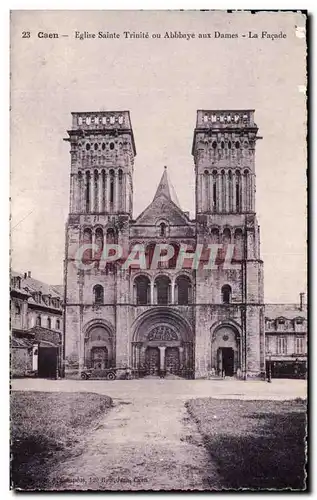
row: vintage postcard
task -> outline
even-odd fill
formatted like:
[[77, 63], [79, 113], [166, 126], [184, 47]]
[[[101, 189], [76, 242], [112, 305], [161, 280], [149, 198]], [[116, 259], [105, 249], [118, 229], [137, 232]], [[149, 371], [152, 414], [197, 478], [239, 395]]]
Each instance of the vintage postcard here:
[[140, 491], [307, 490], [308, 486], [307, 465], [307, 224], [307, 95], [307, 16], [306, 12], [148, 11], [15, 10], [11, 12], [11, 306], [11, 488], [16, 490]]

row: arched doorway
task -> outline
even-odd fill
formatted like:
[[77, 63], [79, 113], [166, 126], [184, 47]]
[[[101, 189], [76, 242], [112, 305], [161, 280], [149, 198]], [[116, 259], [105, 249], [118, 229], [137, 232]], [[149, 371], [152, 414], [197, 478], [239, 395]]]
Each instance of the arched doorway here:
[[131, 364], [134, 370], [141, 376], [153, 375], [158, 376], [163, 373], [166, 375], [171, 374], [186, 378], [193, 378], [194, 372], [194, 351], [193, 349], [194, 341], [192, 329], [187, 320], [174, 311], [167, 308], [159, 308], [144, 312], [135, 322], [133, 326], [132, 355]]
[[100, 320], [98, 321], [93, 321], [86, 325], [85, 332], [85, 345], [84, 350], [86, 368], [105, 369], [115, 366], [115, 360], [112, 330], [106, 322]]
[[238, 330], [235, 326], [227, 324], [222, 324], [215, 327], [212, 332], [211, 343], [211, 368], [218, 376], [234, 376], [241, 367], [240, 339], [240, 335]]

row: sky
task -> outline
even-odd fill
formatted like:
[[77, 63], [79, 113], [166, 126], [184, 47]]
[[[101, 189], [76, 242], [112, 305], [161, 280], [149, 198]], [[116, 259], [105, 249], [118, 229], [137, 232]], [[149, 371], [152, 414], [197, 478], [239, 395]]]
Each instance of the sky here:
[[[71, 111], [130, 110], [137, 152], [134, 171], [134, 218], [152, 201], [165, 164], [182, 207], [194, 217], [194, 166], [191, 149], [197, 109], [255, 109], [255, 120], [262, 140], [257, 141], [256, 158], [256, 209], [261, 230], [261, 255], [264, 261], [265, 302], [298, 302], [300, 291], [306, 291], [306, 96], [306, 42], [299, 28], [305, 25], [304, 15], [284, 12], [250, 14], [244, 11], [238, 13], [186, 11], [16, 11], [11, 14], [11, 263], [12, 269], [23, 272], [30, 270], [35, 278], [54, 284], [62, 284], [65, 243], [65, 227], [69, 206], [69, 183], [70, 165], [69, 144], [63, 140], [71, 126]], [[82, 33], [115, 32], [121, 34], [119, 39], [75, 38], [75, 31]], [[164, 38], [164, 34], [171, 31], [196, 34], [190, 40]], [[124, 38], [123, 31], [150, 33], [148, 38]], [[285, 39], [261, 38], [262, 31], [287, 34]], [[39, 38], [38, 32], [65, 34], [57, 39]], [[214, 38], [215, 31], [225, 34], [238, 34], [238, 38]], [[211, 33], [211, 38], [198, 39], [198, 33]], [[23, 31], [31, 33], [29, 39], [22, 36]], [[153, 38], [151, 34], [161, 34], [161, 38]]]

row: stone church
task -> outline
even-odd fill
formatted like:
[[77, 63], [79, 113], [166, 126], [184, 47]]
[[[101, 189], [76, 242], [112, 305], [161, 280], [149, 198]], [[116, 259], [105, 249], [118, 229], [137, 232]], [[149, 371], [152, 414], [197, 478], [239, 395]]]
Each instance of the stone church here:
[[[265, 370], [263, 263], [260, 256], [260, 239], [255, 207], [255, 150], [258, 128], [254, 121], [254, 110], [198, 110], [193, 135], [192, 152], [195, 177], [195, 220], [181, 208], [166, 168], [162, 168], [162, 177], [152, 202], [137, 218], [133, 218], [133, 174], [136, 149], [129, 111], [72, 112], [72, 127], [66, 139], [70, 144], [71, 165], [70, 184], [70, 211], [66, 227], [64, 345], [66, 365], [80, 371], [84, 367], [104, 368], [129, 366], [137, 377], [158, 375], [162, 372], [185, 378], [196, 378], [221, 375], [244, 377], [260, 376]], [[143, 247], [146, 266], [124, 265], [124, 259], [135, 246]], [[151, 266], [157, 243], [172, 245], [174, 256]], [[123, 249], [119, 259], [104, 263], [99, 257], [107, 246], [114, 244]], [[182, 267], [175, 265], [184, 245], [187, 251]], [[210, 254], [216, 248], [214, 265], [208, 266]], [[79, 249], [83, 249], [82, 258], [86, 265], [81, 267]]]

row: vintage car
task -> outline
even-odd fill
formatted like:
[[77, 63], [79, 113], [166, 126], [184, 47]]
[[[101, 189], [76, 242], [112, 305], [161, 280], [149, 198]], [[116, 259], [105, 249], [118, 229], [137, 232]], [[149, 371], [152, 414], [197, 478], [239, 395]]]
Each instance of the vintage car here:
[[86, 368], [81, 371], [81, 377], [83, 380], [94, 379], [99, 379], [114, 380], [118, 378], [123, 379], [127, 379], [131, 378], [131, 370], [128, 368], [121, 368], [113, 367], [111, 368], [102, 369], [96, 368]]

